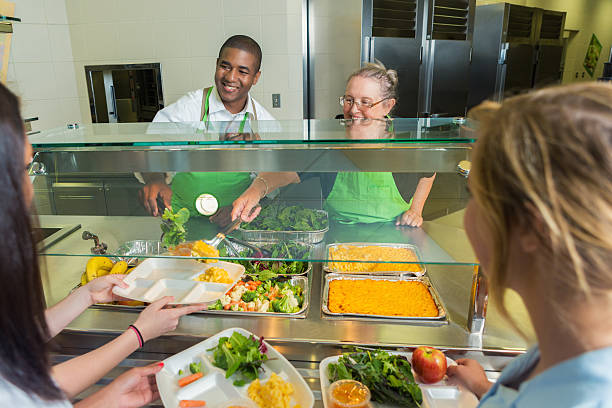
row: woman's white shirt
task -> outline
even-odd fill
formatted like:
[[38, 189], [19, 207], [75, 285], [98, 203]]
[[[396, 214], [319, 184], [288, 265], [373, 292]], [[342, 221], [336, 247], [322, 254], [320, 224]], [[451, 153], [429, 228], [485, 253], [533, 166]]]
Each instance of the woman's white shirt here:
[[5, 407], [36, 408], [69, 408], [73, 406], [68, 400], [63, 400], [50, 402], [42, 400], [35, 396], [31, 396], [27, 394], [21, 389], [1, 378], [0, 379], [0, 406]]

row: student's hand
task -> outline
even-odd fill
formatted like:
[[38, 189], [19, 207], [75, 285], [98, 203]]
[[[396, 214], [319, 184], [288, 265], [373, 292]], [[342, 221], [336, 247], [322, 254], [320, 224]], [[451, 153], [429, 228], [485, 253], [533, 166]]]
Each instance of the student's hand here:
[[447, 369], [447, 374], [449, 378], [449, 383], [455, 384], [463, 386], [476, 395], [480, 400], [493, 384], [487, 379], [484, 369], [478, 362], [472, 359], [456, 359], [457, 366], [449, 366]]
[[423, 222], [423, 218], [421, 214], [417, 211], [412, 209], [409, 209], [397, 217], [395, 225], [398, 226], [403, 226], [420, 227]]
[[208, 306], [201, 304], [171, 308], [164, 308], [173, 300], [173, 296], [166, 296], [152, 303], [142, 311], [134, 324], [140, 332], [145, 342], [161, 335], [175, 330], [179, 322], [180, 317], [184, 315], [203, 310]]
[[96, 303], [104, 303], [119, 300], [123, 300], [123, 298], [116, 295], [112, 292], [113, 286], [118, 286], [122, 288], [126, 288], [129, 286], [122, 281], [126, 275], [112, 274], [114, 275], [107, 275], [94, 279], [82, 287], [88, 291], [92, 305]]
[[139, 197], [148, 213], [154, 216], [161, 216], [161, 209], [158, 208], [157, 201], [158, 197], [161, 199], [165, 207], [171, 209], [172, 189], [164, 182], [159, 181], [145, 184], [139, 192]]
[[85, 407], [126, 408], [135, 408], [147, 405], [159, 398], [159, 393], [154, 375], [163, 369], [163, 363], [157, 363], [148, 366], [133, 368], [119, 376], [107, 386], [74, 406], [78, 408]]
[[232, 219], [231, 217], [232, 207], [228, 205], [220, 208], [214, 215], [210, 216], [209, 221], [214, 223], [221, 227], [224, 227], [231, 223]]
[[257, 189], [259, 188], [255, 186], [261, 183], [256, 183], [250, 187], [239, 197], [233, 202], [233, 208], [231, 214], [231, 219], [232, 221], [240, 217], [243, 222], [249, 222], [255, 219], [262, 209], [258, 204], [262, 196], [263, 192]]

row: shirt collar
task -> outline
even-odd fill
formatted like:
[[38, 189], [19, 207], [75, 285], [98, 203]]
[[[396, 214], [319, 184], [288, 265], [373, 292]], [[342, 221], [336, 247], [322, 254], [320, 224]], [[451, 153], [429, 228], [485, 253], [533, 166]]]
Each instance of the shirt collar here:
[[[221, 100], [216, 87], [215, 87], [213, 92], [211, 92], [209, 103], [209, 114], [225, 111], [229, 114], [234, 115], [229, 112]], [[247, 102], [245, 108], [240, 112], [235, 115], [243, 114], [248, 111], [250, 117], [254, 117], [253, 106], [252, 98], [249, 92], [247, 98]]]

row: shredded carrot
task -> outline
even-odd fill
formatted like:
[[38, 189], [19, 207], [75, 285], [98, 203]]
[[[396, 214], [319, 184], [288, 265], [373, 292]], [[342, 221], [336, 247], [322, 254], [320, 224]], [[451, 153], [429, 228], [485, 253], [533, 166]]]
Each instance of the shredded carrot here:
[[[417, 263], [418, 259], [414, 251], [408, 248], [398, 248], [372, 245], [366, 246], [344, 245], [340, 245], [329, 249], [330, 268], [336, 272], [358, 273], [381, 272], [419, 272], [423, 269], [421, 264]], [[372, 263], [356, 262], [337, 262], [340, 261], [377, 261]], [[412, 263], [403, 263], [405, 262], [414, 262]]]
[[330, 282], [328, 304], [330, 311], [334, 313], [348, 313], [393, 316], [420, 317], [438, 317], [438, 309], [428, 289], [423, 283], [416, 281], [395, 281], [366, 279], [356, 280], [337, 279]]

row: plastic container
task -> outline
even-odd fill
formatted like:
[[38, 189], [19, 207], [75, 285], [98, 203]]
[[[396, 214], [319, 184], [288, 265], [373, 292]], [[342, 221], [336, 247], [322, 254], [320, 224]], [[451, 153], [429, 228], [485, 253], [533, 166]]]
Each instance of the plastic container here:
[[370, 406], [371, 393], [367, 386], [355, 380], [340, 380], [331, 384], [328, 391], [329, 406], [332, 408], [366, 408]]

